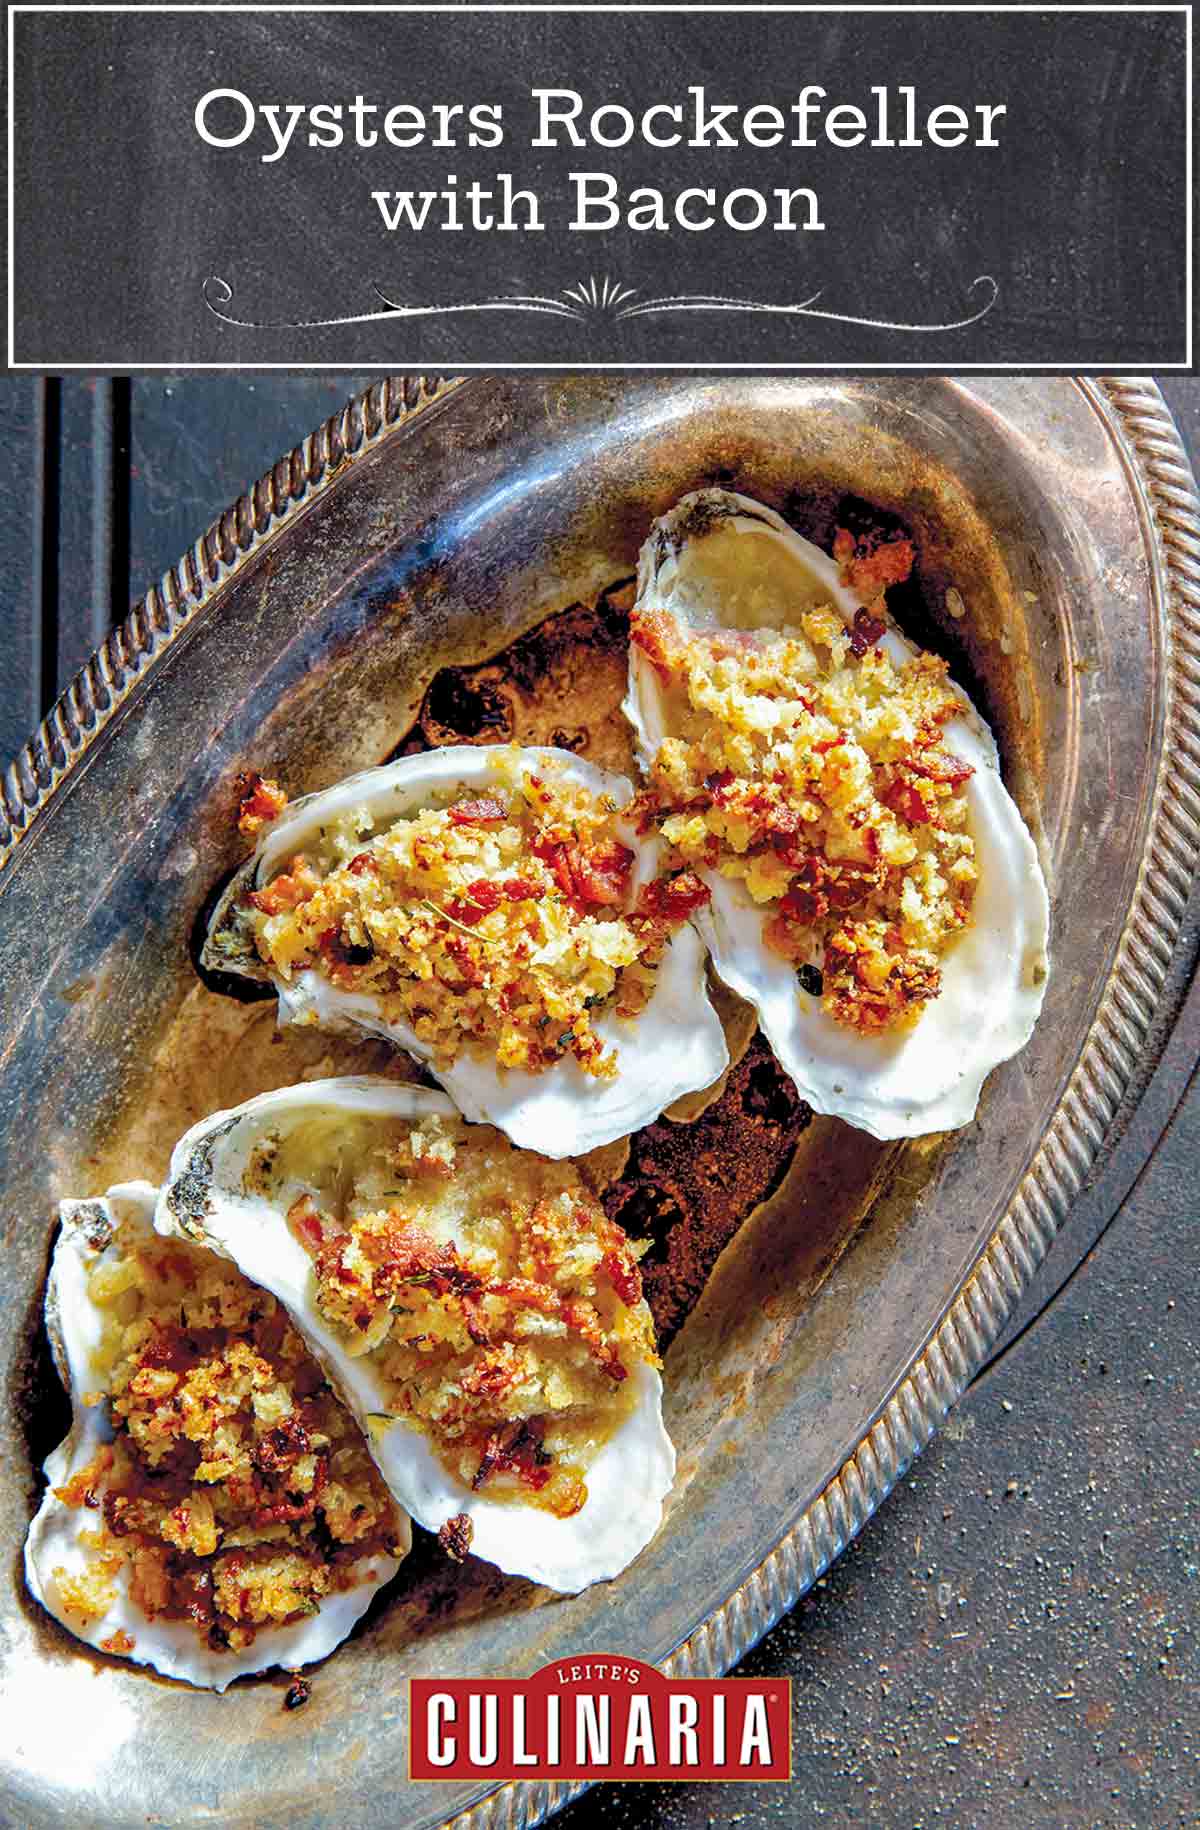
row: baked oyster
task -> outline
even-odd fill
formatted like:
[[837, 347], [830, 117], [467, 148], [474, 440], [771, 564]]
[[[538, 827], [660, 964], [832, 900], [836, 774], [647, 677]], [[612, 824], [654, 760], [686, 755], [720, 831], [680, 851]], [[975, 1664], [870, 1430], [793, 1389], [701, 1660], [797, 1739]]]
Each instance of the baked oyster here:
[[590, 1194], [574, 1165], [517, 1150], [492, 1127], [466, 1124], [442, 1094], [371, 1077], [342, 1077], [282, 1089], [205, 1120], [181, 1139], [159, 1200], [156, 1225], [221, 1252], [282, 1303], [367, 1433], [372, 1453], [397, 1500], [456, 1557], [471, 1551], [504, 1569], [566, 1593], [618, 1574], [654, 1536], [674, 1474], [674, 1452], [662, 1424], [659, 1364], [633, 1246]]
[[658, 833], [680, 861], [700, 874], [712, 897], [694, 915], [722, 979], [754, 1006], [775, 1054], [809, 1105], [886, 1139], [950, 1129], [970, 1122], [986, 1075], [1027, 1042], [1042, 1004], [1048, 973], [1048, 898], [1034, 843], [1003, 784], [992, 734], [939, 658], [916, 650], [888, 621], [882, 594], [912, 563], [906, 540], [859, 552], [843, 541], [840, 567], [769, 509], [740, 495], [710, 489], [685, 498], [653, 528], [640, 556], [626, 711], [635, 728]]
[[555, 1157], [578, 1155], [640, 1128], [680, 1096], [712, 1084], [728, 1064], [724, 1034], [706, 993], [704, 946], [688, 919], [707, 894], [696, 879], [664, 886], [657, 881], [658, 844], [621, 816], [634, 794], [629, 781], [554, 748], [449, 746], [368, 771], [288, 805], [261, 782], [246, 805], [262, 837], [214, 912], [201, 962], [210, 969], [268, 983], [278, 991], [280, 1022], [351, 1028], [388, 1039], [428, 1067], [468, 1119], [496, 1124], [518, 1145]]
[[75, 1636], [107, 1653], [152, 1666], [164, 1675], [220, 1691], [237, 1677], [278, 1665], [291, 1669], [323, 1658], [345, 1638], [411, 1546], [411, 1527], [376, 1472], [361, 1435], [277, 1302], [212, 1253], [180, 1239], [165, 1240], [153, 1230], [156, 1190], [146, 1182], [113, 1186], [102, 1199], [64, 1202], [47, 1290], [46, 1319], [54, 1358], [73, 1405], [70, 1432], [44, 1464], [48, 1487], [25, 1540], [25, 1573], [33, 1595]]

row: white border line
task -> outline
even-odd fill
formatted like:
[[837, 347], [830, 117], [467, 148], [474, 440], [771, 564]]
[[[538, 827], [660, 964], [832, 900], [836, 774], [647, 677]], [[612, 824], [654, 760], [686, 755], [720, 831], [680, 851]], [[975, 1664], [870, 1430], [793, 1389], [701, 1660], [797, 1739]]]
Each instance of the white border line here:
[[199, 4], [64, 4], [33, 1], [7, 7], [7, 367], [10, 372], [124, 374], [171, 372], [265, 373], [274, 371], [387, 373], [428, 369], [428, 362], [412, 364], [395, 358], [387, 362], [130, 363], [15, 361], [15, 347], [15, 89], [14, 58], [16, 17], [27, 14], [221, 13], [484, 14], [513, 12], [526, 14], [719, 13], [775, 14], [934, 13], [1003, 14], [1038, 13], [1183, 15], [1185, 27], [1185, 354], [1182, 361], [1168, 362], [1148, 357], [1135, 362], [1053, 363], [741, 363], [669, 362], [605, 363], [574, 362], [474, 363], [447, 361], [435, 365], [446, 372], [675, 371], [820, 373], [825, 372], [1048, 373], [1123, 374], [1191, 372], [1193, 365], [1194, 166], [1193, 161], [1193, 7], [1189, 4], [976, 4], [781, 4], [768, 0], [752, 5], [635, 3], [565, 4], [472, 4], [406, 3], [325, 5], [307, 3]]

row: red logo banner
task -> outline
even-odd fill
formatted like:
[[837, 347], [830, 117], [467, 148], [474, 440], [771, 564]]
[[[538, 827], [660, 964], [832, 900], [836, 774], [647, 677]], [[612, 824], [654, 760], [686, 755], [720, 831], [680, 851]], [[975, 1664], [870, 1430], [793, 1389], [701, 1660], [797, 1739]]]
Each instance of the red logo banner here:
[[527, 1679], [411, 1679], [409, 1777], [414, 1780], [717, 1780], [790, 1780], [790, 1679], [669, 1679], [643, 1661], [613, 1656], [558, 1660]]

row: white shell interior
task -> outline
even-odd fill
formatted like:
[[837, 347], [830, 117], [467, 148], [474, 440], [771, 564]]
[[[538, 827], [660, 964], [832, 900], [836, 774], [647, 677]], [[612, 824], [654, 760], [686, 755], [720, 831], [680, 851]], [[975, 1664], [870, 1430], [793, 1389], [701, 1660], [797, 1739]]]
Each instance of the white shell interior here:
[[[1042, 1005], [1048, 973], [1049, 900], [1035, 846], [1002, 780], [994, 738], [964, 692], [956, 686], [963, 712], [944, 727], [947, 746], [976, 770], [965, 787], [980, 871], [971, 924], [942, 960], [942, 989], [909, 1032], [866, 1036], [836, 1022], [799, 986], [793, 966], [766, 946], [761, 934], [767, 914], [738, 882], [704, 871], [713, 902], [695, 918], [723, 980], [753, 1005], [776, 1056], [814, 1111], [839, 1117], [883, 1140], [957, 1128], [971, 1122], [986, 1075], [1027, 1043]], [[862, 600], [842, 585], [836, 564], [773, 511], [743, 496], [709, 490], [685, 498], [653, 528], [639, 559], [638, 608], [666, 611], [701, 633], [721, 627], [785, 631], [807, 609], [831, 603], [849, 625]], [[640, 760], [647, 766], [668, 730], [669, 715], [658, 676], [645, 655], [631, 644], [629, 688], [624, 708], [636, 731]], [[880, 644], [898, 666], [918, 651], [891, 625]]]
[[127, 1658], [194, 1685], [222, 1691], [236, 1678], [277, 1666], [292, 1669], [324, 1658], [347, 1636], [381, 1587], [394, 1576], [400, 1564], [392, 1557], [363, 1558], [356, 1586], [322, 1600], [318, 1613], [273, 1629], [262, 1628], [249, 1648], [218, 1651], [209, 1647], [189, 1622], [148, 1619], [129, 1597], [125, 1568], [115, 1577], [116, 1598], [103, 1618], [83, 1622], [63, 1609], [53, 1572], [60, 1567], [78, 1576], [89, 1561], [78, 1532], [92, 1528], [101, 1515], [62, 1504], [53, 1492], [88, 1464], [113, 1434], [106, 1404], [85, 1405], [83, 1395], [99, 1389], [92, 1361], [102, 1339], [102, 1320], [88, 1293], [89, 1276], [111, 1250], [107, 1242], [119, 1222], [152, 1236], [157, 1190], [147, 1182], [114, 1185], [103, 1198], [60, 1204], [61, 1232], [54, 1251], [46, 1298], [47, 1326], [56, 1363], [72, 1400], [72, 1421], [68, 1435], [43, 1464], [48, 1487], [25, 1540], [25, 1572], [30, 1591], [69, 1632], [96, 1648], [121, 1629], [135, 1642]]
[[286, 1210], [307, 1185], [285, 1182], [270, 1201], [247, 1194], [244, 1176], [253, 1146], [268, 1128], [279, 1133], [318, 1110], [339, 1109], [388, 1117], [455, 1116], [451, 1102], [440, 1094], [367, 1077], [342, 1077], [270, 1092], [194, 1127], [177, 1146], [157, 1211], [157, 1229], [203, 1239], [284, 1304], [330, 1378], [363, 1426], [375, 1461], [396, 1498], [418, 1522], [433, 1532], [459, 1513], [471, 1518], [471, 1552], [503, 1569], [568, 1594], [617, 1574], [642, 1550], [657, 1530], [675, 1471], [675, 1452], [661, 1420], [661, 1376], [643, 1363], [635, 1373], [637, 1405], [592, 1462], [587, 1473], [588, 1498], [578, 1514], [562, 1520], [541, 1509], [470, 1490], [446, 1470], [419, 1429], [402, 1420], [387, 1421], [387, 1393], [368, 1356], [349, 1356], [316, 1309], [311, 1259], [286, 1225]]
[[[280, 1023], [314, 1021], [326, 1027], [349, 1027], [390, 1040], [429, 1067], [467, 1119], [496, 1125], [516, 1144], [554, 1158], [580, 1155], [648, 1124], [679, 1096], [709, 1086], [726, 1069], [728, 1057], [722, 1026], [706, 994], [704, 945], [694, 928], [685, 924], [667, 945], [651, 999], [635, 1022], [602, 1013], [593, 1028], [618, 1059], [616, 1076], [603, 1080], [587, 1075], [571, 1057], [540, 1073], [501, 1067], [481, 1052], [465, 1050], [449, 1070], [433, 1067], [428, 1047], [401, 1021], [386, 1021], [374, 996], [340, 990], [315, 970], [302, 971], [289, 985], [276, 980]], [[360, 807], [367, 809], [379, 830], [465, 788], [483, 792], [504, 784], [503, 763], [511, 764], [511, 747], [459, 745], [442, 748], [364, 772], [292, 804], [264, 836], [254, 856], [253, 880], [261, 886], [332, 816]], [[519, 754], [533, 771], [552, 763], [566, 779], [625, 806], [635, 791], [628, 780], [556, 748], [527, 748]], [[658, 846], [627, 828], [620, 835], [635, 853], [634, 888], [655, 876]]]

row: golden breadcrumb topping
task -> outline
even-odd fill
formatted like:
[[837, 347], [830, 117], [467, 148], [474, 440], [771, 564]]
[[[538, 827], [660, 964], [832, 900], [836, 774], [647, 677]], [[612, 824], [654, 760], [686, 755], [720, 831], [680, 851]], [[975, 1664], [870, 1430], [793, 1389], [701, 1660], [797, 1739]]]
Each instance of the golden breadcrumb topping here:
[[317, 1308], [351, 1354], [368, 1356], [385, 1398], [373, 1428], [386, 1431], [399, 1418], [422, 1429], [447, 1467], [464, 1482], [569, 1515], [585, 1503], [587, 1465], [635, 1403], [629, 1380], [640, 1360], [656, 1365], [652, 1319], [643, 1299], [637, 1249], [586, 1190], [574, 1166], [517, 1151], [492, 1128], [435, 1117], [398, 1125], [356, 1153], [352, 1192], [339, 1205], [330, 1181], [292, 1200], [288, 1224], [313, 1257]]
[[634, 613], [632, 639], [653, 665], [663, 686], [669, 730], [654, 759], [646, 805], [679, 860], [739, 881], [766, 914], [765, 938], [798, 968], [800, 985], [837, 1021], [867, 1033], [910, 1025], [939, 990], [944, 952], [969, 921], [977, 868], [963, 787], [973, 770], [946, 747], [941, 727], [962, 711], [942, 660], [923, 652], [898, 668], [878, 645], [886, 625], [863, 609], [850, 630], [832, 608], [808, 611], [788, 635], [736, 632], [699, 636], [665, 613]]
[[461, 793], [449, 804], [375, 830], [369, 813], [361, 808], [325, 826], [312, 855], [298, 855], [246, 901], [257, 953], [286, 983], [305, 970], [317, 971], [339, 989], [375, 997], [386, 1020], [407, 1025], [444, 1069], [468, 1043], [484, 1047], [501, 1066], [539, 1071], [570, 1055], [590, 1076], [613, 1076], [616, 1059], [594, 1030], [594, 1017], [602, 1011], [634, 1018], [650, 997], [670, 922], [635, 895], [633, 851], [619, 838], [616, 806], [547, 770], [544, 776], [521, 772], [515, 751], [508, 782], [483, 794]]
[[[361, 1559], [390, 1553], [399, 1538], [402, 1522], [357, 1430], [276, 1302], [206, 1250], [141, 1235], [124, 1224], [89, 1279], [89, 1295], [104, 1317], [103, 1344], [95, 1368], [98, 1386], [107, 1389], [115, 1438], [55, 1493], [86, 1520], [80, 1539], [90, 1554], [85, 1574], [53, 1573], [63, 1609], [89, 1621], [107, 1613], [125, 1571], [130, 1599], [148, 1619], [189, 1620], [211, 1647], [242, 1649], [260, 1630], [316, 1611], [323, 1596], [362, 1581]], [[104, 1643], [113, 1652], [133, 1649], [122, 1631]]]

